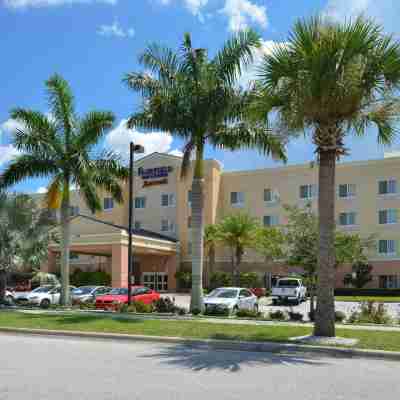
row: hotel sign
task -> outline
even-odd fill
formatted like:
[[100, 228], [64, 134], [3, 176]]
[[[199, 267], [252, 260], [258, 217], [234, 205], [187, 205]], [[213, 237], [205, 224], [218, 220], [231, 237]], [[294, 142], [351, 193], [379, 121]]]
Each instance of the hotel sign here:
[[143, 187], [154, 186], [164, 184], [168, 184], [168, 178], [169, 174], [173, 171], [173, 166], [167, 166], [169, 167], [164, 166], [164, 167], [149, 168], [145, 169], [141, 168], [138, 169], [138, 174], [143, 180]]

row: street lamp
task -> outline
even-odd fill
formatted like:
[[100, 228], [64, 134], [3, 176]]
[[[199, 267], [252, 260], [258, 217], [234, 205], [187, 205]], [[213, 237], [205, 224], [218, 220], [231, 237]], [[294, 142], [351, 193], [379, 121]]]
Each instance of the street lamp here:
[[144, 153], [144, 147], [140, 145], [135, 145], [132, 141], [130, 144], [130, 154], [129, 177], [129, 210], [128, 233], [129, 237], [128, 244], [128, 305], [131, 305], [131, 292], [132, 286], [133, 264], [132, 234], [133, 232], [132, 226], [133, 224], [133, 196], [134, 174], [134, 153]]

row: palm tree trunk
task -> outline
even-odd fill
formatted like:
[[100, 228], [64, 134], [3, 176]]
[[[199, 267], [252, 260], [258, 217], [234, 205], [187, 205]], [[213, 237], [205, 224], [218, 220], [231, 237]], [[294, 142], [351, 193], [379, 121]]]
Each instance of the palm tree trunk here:
[[68, 306], [71, 304], [70, 299], [69, 283], [70, 273], [70, 242], [71, 238], [70, 225], [70, 207], [69, 194], [63, 196], [61, 207], [61, 289], [60, 304], [64, 306]]
[[192, 266], [192, 285], [191, 302], [190, 307], [191, 311], [203, 311], [203, 257], [204, 249], [203, 245], [204, 229], [203, 206], [203, 191], [204, 181], [202, 167], [202, 150], [197, 149], [197, 153], [196, 162], [192, 185]]
[[236, 249], [235, 264], [235, 269], [236, 283], [235, 281], [236, 286], [240, 286], [240, 266], [242, 259], [242, 250], [239, 248]]
[[320, 157], [319, 172], [319, 196], [318, 200], [319, 218], [319, 255], [317, 275], [317, 306], [314, 333], [316, 336], [335, 337], [335, 318], [334, 293], [335, 271], [335, 253], [334, 242], [335, 220], [335, 171], [336, 155], [334, 151], [321, 151], [319, 157]]
[[216, 256], [215, 247], [212, 243], [209, 247], [209, 251], [208, 258], [209, 259], [208, 266], [208, 286], [210, 283], [210, 279], [215, 269], [215, 260]]
[[3, 304], [5, 301], [5, 295], [7, 283], [7, 274], [5, 270], [0, 270], [0, 304]]

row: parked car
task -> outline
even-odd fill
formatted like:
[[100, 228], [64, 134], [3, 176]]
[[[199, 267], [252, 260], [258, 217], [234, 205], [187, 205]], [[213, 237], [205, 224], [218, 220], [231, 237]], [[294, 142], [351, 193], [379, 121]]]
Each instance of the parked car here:
[[282, 278], [277, 281], [276, 285], [272, 289], [272, 298], [273, 304], [277, 304], [279, 302], [293, 302], [298, 305], [299, 304], [306, 299], [306, 292], [307, 290], [300, 278]]
[[51, 285], [44, 285], [38, 287], [31, 291], [21, 292], [15, 292], [14, 295], [14, 301], [18, 304], [22, 305], [30, 303], [29, 302], [29, 298], [32, 294], [33, 297], [36, 294], [46, 293], [56, 287], [57, 286]]
[[10, 305], [14, 304], [14, 293], [12, 291], [8, 290], [6, 290], [4, 300], [5, 300], [5, 304]]
[[267, 289], [265, 288], [250, 288], [249, 290], [255, 295], [259, 298], [261, 297], [265, 297], [267, 293]]
[[[96, 297], [96, 309], [109, 310], [115, 311], [122, 304], [128, 304], [128, 288], [114, 288], [108, 294]], [[140, 301], [146, 304], [151, 304], [156, 302], [160, 298], [160, 294], [155, 291], [144, 286], [132, 286], [132, 301], [138, 302]]]
[[77, 288], [72, 291], [72, 300], [73, 304], [94, 303], [97, 297], [108, 293], [112, 290], [110, 287], [102, 286], [82, 286]]
[[[45, 290], [41, 290], [37, 291], [35, 288], [28, 297], [28, 303], [32, 305], [37, 305], [43, 308], [47, 308], [51, 305], [56, 305], [60, 303], [61, 290], [61, 286], [57, 286], [50, 289], [51, 290], [46, 290], [48, 288], [44, 288]], [[77, 287], [73, 286], [70, 286], [69, 289], [71, 293]]]
[[259, 306], [257, 296], [252, 293], [249, 289], [237, 287], [221, 287], [214, 290], [204, 297], [204, 304], [207, 312], [220, 311], [226, 311], [231, 314], [235, 314], [239, 310], [244, 309], [258, 311]]

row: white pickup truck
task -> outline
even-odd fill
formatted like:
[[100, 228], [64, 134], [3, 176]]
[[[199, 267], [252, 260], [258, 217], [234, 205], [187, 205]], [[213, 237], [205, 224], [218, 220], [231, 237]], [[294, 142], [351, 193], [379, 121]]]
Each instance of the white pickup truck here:
[[302, 280], [298, 278], [282, 278], [277, 281], [276, 285], [272, 289], [272, 298], [273, 304], [277, 304], [279, 302], [294, 302], [295, 304], [299, 304], [306, 299], [306, 288], [303, 284]]

